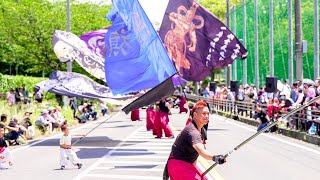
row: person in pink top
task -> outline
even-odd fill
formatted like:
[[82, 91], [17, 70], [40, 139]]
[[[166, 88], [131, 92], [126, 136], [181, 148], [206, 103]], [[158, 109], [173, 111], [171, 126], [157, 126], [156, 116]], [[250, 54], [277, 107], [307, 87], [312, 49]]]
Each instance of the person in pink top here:
[[155, 116], [155, 111], [153, 105], [150, 105], [146, 110], [146, 127], [147, 131], [149, 131], [153, 129]]
[[134, 109], [136, 110], [131, 111], [131, 120], [134, 121], [140, 121], [140, 113], [139, 109]]
[[180, 112], [179, 113], [185, 112], [188, 113], [188, 109], [184, 106], [187, 104], [187, 101], [185, 97], [183, 96], [179, 96], [178, 98], [180, 99], [180, 103], [179, 108]]
[[4, 138], [4, 129], [1, 125], [0, 127], [0, 170], [7, 169], [6, 163], [8, 162], [8, 163], [11, 167], [13, 164], [11, 157], [11, 153], [10, 150], [6, 147], [8, 146]]

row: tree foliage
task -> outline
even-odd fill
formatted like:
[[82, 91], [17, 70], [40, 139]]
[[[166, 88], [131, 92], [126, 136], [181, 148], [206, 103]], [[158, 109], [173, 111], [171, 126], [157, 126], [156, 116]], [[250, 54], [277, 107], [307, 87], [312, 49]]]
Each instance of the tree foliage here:
[[[60, 62], [52, 50], [52, 35], [55, 30], [65, 30], [67, 25], [66, 20], [66, 1], [32, 0], [7, 0], [5, 1], [0, 1], [0, 20], [1, 24], [0, 29], [0, 73], [9, 73], [9, 66], [11, 65], [19, 68], [19, 74], [25, 74], [37, 76], [41, 75], [43, 69], [46, 75], [55, 70], [66, 70], [66, 65]], [[109, 26], [110, 22], [104, 18], [110, 8], [110, 6], [88, 3], [81, 4], [79, 3], [71, 3], [71, 32], [77, 35], [81, 35], [87, 32], [103, 28]], [[84, 73], [84, 70], [74, 63], [73, 64], [73, 71]]]
[[[225, 15], [227, 6], [226, 1], [227, 0], [199, 0], [199, 3], [203, 6], [210, 12], [212, 13], [217, 17], [223, 22], [225, 22]], [[241, 0], [230, 0], [230, 7], [240, 4], [243, 1]]]

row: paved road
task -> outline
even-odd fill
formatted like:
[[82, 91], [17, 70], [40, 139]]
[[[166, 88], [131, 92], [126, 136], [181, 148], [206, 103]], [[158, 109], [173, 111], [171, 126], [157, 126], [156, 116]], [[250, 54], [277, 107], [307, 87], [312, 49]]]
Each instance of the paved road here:
[[[52, 137], [50, 139], [39, 141], [35, 144], [30, 146], [14, 147], [13, 153], [15, 164], [13, 168], [5, 171], [0, 171], [0, 180], [5, 179], [21, 178], [37, 180], [38, 179], [44, 179], [48, 180], [59, 179], [67, 180], [72, 179], [125, 179], [129, 180], [138, 179], [161, 179], [162, 171], [173, 141], [172, 139], [155, 139], [150, 132], [146, 132], [145, 127], [145, 121], [140, 121], [134, 122], [130, 121], [130, 116], [123, 113], [119, 113], [104, 123], [76, 145], [78, 156], [82, 159], [84, 166], [79, 170], [71, 165], [67, 166], [67, 170], [59, 171], [59, 159], [58, 142], [60, 134]], [[279, 135], [269, 134], [265, 134], [250, 142], [238, 151], [231, 155], [225, 165], [218, 166], [209, 173], [217, 180], [240, 180], [257, 179], [261, 180], [294, 179], [302, 179], [313, 180], [317, 177], [320, 177], [320, 150], [319, 146], [315, 146]], [[208, 150], [215, 153], [225, 153], [229, 151], [234, 147], [250, 136], [255, 133], [255, 128], [247, 125], [230, 120], [227, 120], [223, 117], [211, 115], [208, 134], [209, 140], [207, 146]], [[173, 111], [173, 114], [170, 119], [176, 134], [183, 128], [188, 114], [178, 114], [177, 111]], [[97, 121], [90, 124], [87, 124], [74, 130], [75, 133], [86, 133], [101, 122]], [[204, 167], [208, 168], [211, 162], [200, 160]], [[141, 119], [145, 119], [145, 114], [143, 110], [141, 114]]]

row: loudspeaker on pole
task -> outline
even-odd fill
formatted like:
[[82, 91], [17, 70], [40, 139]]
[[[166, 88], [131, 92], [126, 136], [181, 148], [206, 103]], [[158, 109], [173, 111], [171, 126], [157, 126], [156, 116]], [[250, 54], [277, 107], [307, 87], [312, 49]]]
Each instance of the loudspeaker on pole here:
[[211, 91], [215, 92], [216, 88], [216, 83], [214, 82], [210, 82], [209, 89]]
[[277, 91], [277, 77], [266, 77], [266, 86], [265, 91], [269, 93], [273, 93]]
[[233, 92], [238, 92], [238, 81], [230, 81], [230, 91]]

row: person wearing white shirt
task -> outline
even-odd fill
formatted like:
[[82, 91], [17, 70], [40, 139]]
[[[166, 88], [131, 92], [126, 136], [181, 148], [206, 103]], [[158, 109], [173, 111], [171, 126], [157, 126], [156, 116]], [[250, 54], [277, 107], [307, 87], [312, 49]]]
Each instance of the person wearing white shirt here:
[[67, 165], [68, 159], [72, 162], [72, 164], [78, 167], [79, 170], [82, 166], [82, 164], [80, 160], [73, 149], [72, 148], [72, 143], [71, 145], [72, 137], [73, 136], [79, 136], [83, 137], [86, 135], [80, 134], [71, 135], [70, 132], [69, 128], [66, 126], [61, 126], [61, 131], [62, 129], [63, 134], [60, 139], [60, 160], [61, 170], [65, 169], [66, 165]]

